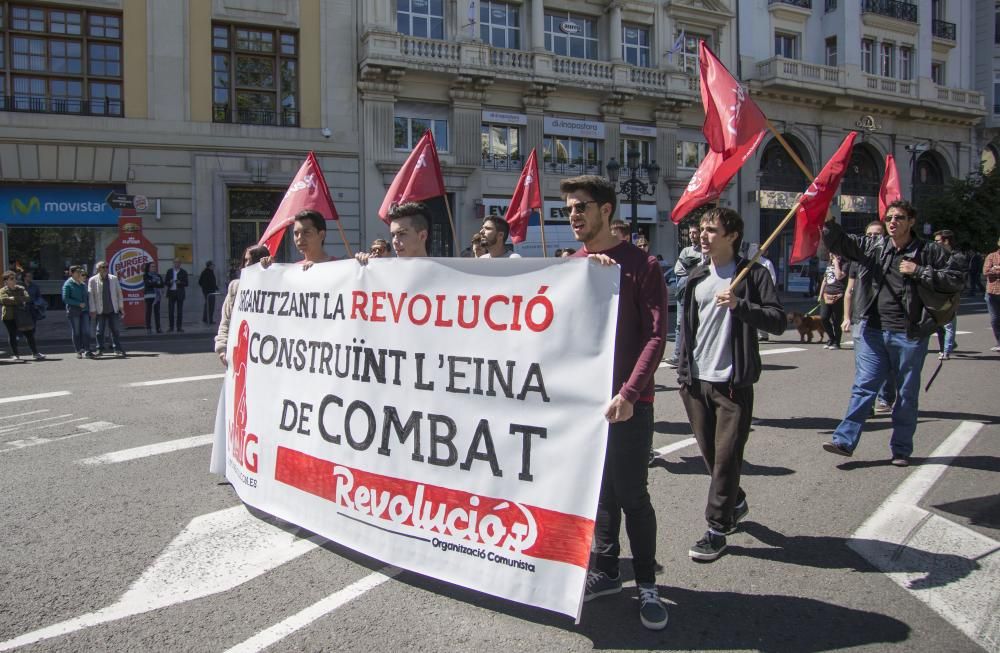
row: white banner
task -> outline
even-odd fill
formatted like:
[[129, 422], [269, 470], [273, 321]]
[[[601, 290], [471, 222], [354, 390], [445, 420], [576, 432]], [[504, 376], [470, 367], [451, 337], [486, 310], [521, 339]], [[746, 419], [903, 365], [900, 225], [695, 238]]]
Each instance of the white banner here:
[[554, 135], [571, 136], [603, 140], [605, 137], [605, 123], [601, 122], [569, 118], [543, 117], [543, 130], [545, 135]]
[[243, 502], [385, 562], [455, 584], [578, 617], [588, 563], [607, 432], [603, 411], [610, 397], [620, 269], [579, 260], [374, 259], [365, 267], [351, 260], [320, 264], [304, 272], [296, 264], [244, 269], [231, 323], [224, 423], [217, 423], [216, 443], [226, 442], [226, 473]]

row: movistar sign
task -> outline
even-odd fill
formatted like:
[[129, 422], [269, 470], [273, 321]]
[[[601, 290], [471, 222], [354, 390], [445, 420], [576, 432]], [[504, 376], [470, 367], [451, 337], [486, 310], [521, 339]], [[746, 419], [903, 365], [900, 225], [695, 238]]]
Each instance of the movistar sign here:
[[0, 186], [0, 223], [17, 226], [72, 225], [117, 225], [119, 212], [104, 202], [110, 191], [124, 192], [124, 188], [120, 186]]

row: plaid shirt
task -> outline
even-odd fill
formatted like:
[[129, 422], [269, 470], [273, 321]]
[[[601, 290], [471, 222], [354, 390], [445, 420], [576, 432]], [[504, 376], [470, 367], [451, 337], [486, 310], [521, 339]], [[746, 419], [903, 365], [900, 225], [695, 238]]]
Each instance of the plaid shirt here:
[[987, 293], [993, 295], [1000, 295], [1000, 272], [988, 273], [995, 266], [1000, 267], [1000, 248], [987, 256], [984, 262], [983, 273], [987, 280], [986, 289]]

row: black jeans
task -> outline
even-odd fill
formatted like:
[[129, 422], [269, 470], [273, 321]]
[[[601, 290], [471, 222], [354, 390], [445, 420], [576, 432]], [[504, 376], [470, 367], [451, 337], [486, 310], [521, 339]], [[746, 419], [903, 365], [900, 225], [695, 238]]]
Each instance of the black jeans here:
[[216, 293], [203, 293], [204, 299], [203, 316], [202, 321], [210, 324], [214, 323]]
[[155, 319], [155, 327], [158, 334], [161, 330], [160, 307], [160, 302], [153, 299], [148, 298], [144, 300], [145, 302], [145, 323], [147, 331], [151, 331], [153, 322]]
[[167, 291], [168, 305], [168, 326], [170, 330], [178, 329], [182, 329], [182, 318], [184, 299], [178, 295], [177, 291]]
[[844, 298], [842, 295], [839, 300], [832, 304], [821, 301], [820, 308], [820, 315], [822, 324], [829, 338], [829, 344], [840, 345], [842, 336], [842, 324], [844, 316]]
[[595, 528], [597, 569], [613, 577], [618, 575], [620, 548], [619, 537], [623, 512], [632, 555], [636, 583], [655, 583], [656, 519], [647, 488], [648, 458], [652, 441], [653, 419], [653, 407], [651, 403], [636, 402], [632, 419], [610, 425]]
[[3, 320], [8, 333], [8, 342], [13, 355], [19, 355], [18, 343], [17, 339], [19, 334], [24, 336], [32, 353], [37, 356], [38, 352], [35, 340], [34, 330], [26, 331], [18, 331], [16, 324], [16, 320]]
[[733, 525], [734, 507], [746, 499], [740, 484], [744, 450], [750, 431], [754, 395], [752, 386], [732, 388], [726, 383], [714, 383], [697, 380], [691, 385], [681, 385], [679, 392], [711, 479], [705, 514], [710, 529], [722, 533]]

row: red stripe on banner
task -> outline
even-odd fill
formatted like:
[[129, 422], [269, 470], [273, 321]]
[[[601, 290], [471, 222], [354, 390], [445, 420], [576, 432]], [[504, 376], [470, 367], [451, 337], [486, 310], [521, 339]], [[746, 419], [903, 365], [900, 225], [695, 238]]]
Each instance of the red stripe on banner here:
[[401, 527], [420, 529], [429, 537], [447, 538], [475, 545], [492, 546], [498, 549], [531, 557], [567, 563], [587, 569], [594, 522], [585, 518], [496, 498], [479, 496], [464, 491], [377, 474], [345, 466], [284, 447], [278, 446], [275, 470], [275, 480], [327, 500], [367, 522], [374, 518], [381, 521], [379, 528], [400, 527], [400, 534], [413, 535]]

